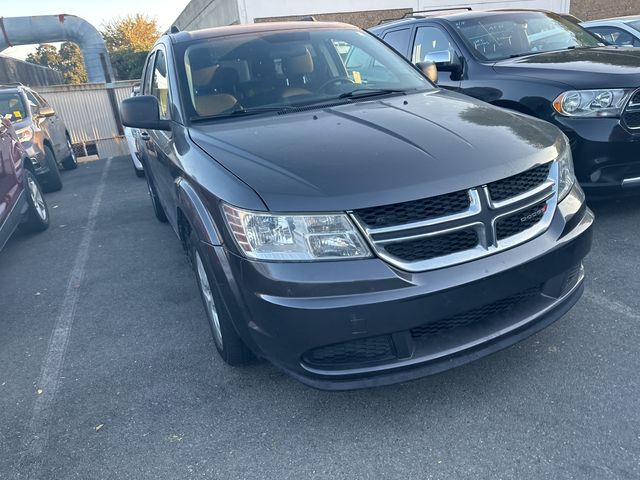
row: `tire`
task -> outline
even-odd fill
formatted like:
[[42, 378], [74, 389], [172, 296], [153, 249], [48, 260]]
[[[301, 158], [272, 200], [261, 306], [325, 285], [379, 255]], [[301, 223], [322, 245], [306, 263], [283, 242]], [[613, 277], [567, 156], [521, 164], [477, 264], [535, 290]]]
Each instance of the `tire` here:
[[46, 230], [49, 226], [49, 212], [47, 204], [42, 193], [42, 190], [36, 178], [31, 171], [24, 169], [25, 188], [28, 204], [28, 209], [26, 219], [19, 227], [22, 232], [29, 233], [40, 232]]
[[77, 169], [78, 165], [77, 158], [69, 137], [70, 136], [66, 135], [66, 140], [67, 146], [71, 152], [70, 155], [65, 158], [61, 163], [65, 170], [72, 170]]
[[49, 172], [43, 176], [43, 190], [46, 192], [52, 192], [62, 190], [62, 181], [56, 158], [52, 149], [48, 145], [44, 145], [44, 162], [49, 168]]
[[232, 366], [244, 365], [253, 361], [255, 357], [237, 333], [227, 314], [219, 295], [217, 289], [209, 287], [217, 284], [212, 274], [210, 273], [211, 269], [205, 266], [206, 258], [201, 252], [196, 235], [192, 232], [190, 238], [190, 254], [201, 297], [216, 348], [223, 361]]
[[135, 162], [134, 164], [132, 159], [132, 163], [135, 173], [135, 175], [139, 178], [143, 178], [145, 177], [145, 173], [144, 169], [140, 169], [140, 170], [136, 167]]
[[147, 184], [149, 195], [150, 196], [156, 218], [162, 223], [167, 223], [168, 221], [167, 217], [163, 208], [158, 198], [155, 188], [153, 184], [149, 178], [147, 178]]

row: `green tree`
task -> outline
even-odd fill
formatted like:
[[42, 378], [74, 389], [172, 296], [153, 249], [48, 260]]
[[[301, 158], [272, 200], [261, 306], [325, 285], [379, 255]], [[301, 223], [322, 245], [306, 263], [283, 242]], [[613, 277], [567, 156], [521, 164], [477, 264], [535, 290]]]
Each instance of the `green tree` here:
[[66, 83], [74, 84], [87, 82], [87, 76], [83, 57], [80, 48], [75, 43], [65, 42], [60, 47], [59, 53], [60, 61], [60, 70], [63, 74]]
[[66, 83], [83, 83], [87, 81], [87, 77], [83, 58], [80, 49], [76, 44], [69, 42], [65, 42], [61, 44], [59, 51], [55, 46], [47, 44], [42, 44], [37, 47], [35, 51], [27, 56], [26, 61], [60, 71], [62, 73]]
[[104, 25], [101, 32], [110, 54], [116, 78], [120, 80], [140, 78], [146, 56], [148, 52], [161, 34], [156, 19], [142, 14], [137, 14], [116, 18]]
[[26, 61], [32, 63], [54, 69], [59, 70], [61, 59], [60, 55], [55, 46], [48, 44], [40, 44], [33, 53], [31, 53], [26, 57]]

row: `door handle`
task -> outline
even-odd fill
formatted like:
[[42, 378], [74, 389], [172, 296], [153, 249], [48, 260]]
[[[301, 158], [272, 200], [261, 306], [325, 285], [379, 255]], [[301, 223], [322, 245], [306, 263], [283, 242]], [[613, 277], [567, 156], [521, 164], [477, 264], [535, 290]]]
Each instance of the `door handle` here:
[[142, 131], [140, 133], [140, 138], [146, 141], [150, 139], [149, 133]]

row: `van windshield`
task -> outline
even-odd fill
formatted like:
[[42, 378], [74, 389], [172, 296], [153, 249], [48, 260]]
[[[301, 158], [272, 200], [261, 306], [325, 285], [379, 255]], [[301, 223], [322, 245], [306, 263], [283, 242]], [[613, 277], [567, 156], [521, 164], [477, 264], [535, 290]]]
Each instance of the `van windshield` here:
[[556, 15], [552, 15], [542, 12], [515, 12], [507, 14], [501, 13], [484, 17], [465, 19], [454, 22], [454, 26], [459, 32], [472, 51], [480, 60], [493, 61], [539, 53], [561, 50], [598, 47], [603, 45], [596, 37], [581, 27]]
[[19, 93], [13, 92], [15, 93], [0, 93], [0, 116], [8, 119], [13, 123], [19, 122], [23, 120], [27, 117], [27, 112], [21, 96]]
[[320, 29], [311, 31], [275, 31], [236, 35], [210, 39], [190, 44], [184, 51], [184, 70], [190, 97], [187, 103], [192, 111], [191, 118], [223, 117], [240, 113], [260, 112], [327, 103], [340, 99], [399, 94], [409, 91], [432, 89], [432, 85], [416, 70], [396, 53], [371, 35], [355, 29]]

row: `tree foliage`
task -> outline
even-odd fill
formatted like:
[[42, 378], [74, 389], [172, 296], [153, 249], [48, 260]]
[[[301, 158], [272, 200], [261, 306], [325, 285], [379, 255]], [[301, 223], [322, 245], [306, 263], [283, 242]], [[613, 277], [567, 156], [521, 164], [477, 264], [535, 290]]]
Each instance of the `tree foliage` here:
[[104, 25], [101, 32], [110, 54], [116, 78], [120, 80], [140, 78], [146, 56], [161, 33], [156, 19], [142, 14], [135, 14], [116, 18]]
[[48, 44], [42, 44], [37, 47], [35, 51], [27, 56], [26, 61], [60, 71], [62, 73], [66, 83], [83, 83], [87, 81], [87, 77], [83, 59], [80, 49], [75, 43], [65, 42], [61, 44], [59, 51], [55, 46]]

